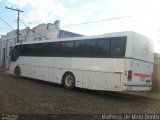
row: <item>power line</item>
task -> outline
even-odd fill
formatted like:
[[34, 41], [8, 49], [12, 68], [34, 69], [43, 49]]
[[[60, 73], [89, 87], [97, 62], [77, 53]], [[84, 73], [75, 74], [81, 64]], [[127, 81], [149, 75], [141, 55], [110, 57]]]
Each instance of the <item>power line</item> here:
[[27, 27], [29, 25], [27, 25], [20, 19], [19, 19], [21, 23], [22, 23]]
[[0, 28], [1, 29], [10, 29], [8, 28]]
[[131, 16], [121, 16], [123, 17], [118, 17], [109, 19], [105, 19], [96, 21], [91, 21], [82, 23], [76, 24], [65, 25], [60, 28], [67, 27], [77, 26], [81, 25], [95, 23], [100, 22], [113, 20], [125, 18], [129, 17], [133, 17]]
[[[92, 21], [81, 23], [75, 24], [65, 25], [60, 28], [69, 27], [71, 27], [74, 26], [72, 27], [86, 24], [88, 24], [100, 22], [108, 21], [112, 20], [121, 19], [129, 17], [133, 17], [131, 16], [121, 16], [123, 17], [118, 17], [114, 18], [106, 19], [94, 21]], [[46, 32], [41, 33], [42, 34], [35, 32], [34, 33], [41, 36], [43, 33], [44, 33]], [[27, 27], [27, 26], [23, 21], [19, 19], [23, 24]], [[54, 30], [51, 32], [55, 32], [58, 30]]]
[[[95, 23], [100, 22], [108, 21], [112, 20], [121, 19], [129, 17], [133, 17], [131, 15], [129, 16], [124, 16], [113, 18], [100, 20], [95, 21], [91, 21], [82, 23], [75, 24], [65, 25], [59, 28], [72, 27], [82, 25]], [[51, 31], [54, 32], [56, 32], [56, 30]], [[37, 33], [35, 33], [39, 35], [41, 34]]]
[[[82, 23], [75, 24], [65, 25], [59, 28], [72, 27], [81, 25], [94, 23], [107, 21], [119, 19], [127, 18], [128, 17], [133, 17], [131, 15], [129, 16], [124, 16], [113, 18], [100, 20], [95, 21], [91, 21]], [[35, 32], [36, 34], [41, 35], [41, 34]], [[56, 32], [56, 30], [51, 31], [54, 32]]]
[[2, 21], [7, 25], [13, 30], [16, 32], [12, 26], [10, 25], [4, 20], [0, 17], [1, 22]]

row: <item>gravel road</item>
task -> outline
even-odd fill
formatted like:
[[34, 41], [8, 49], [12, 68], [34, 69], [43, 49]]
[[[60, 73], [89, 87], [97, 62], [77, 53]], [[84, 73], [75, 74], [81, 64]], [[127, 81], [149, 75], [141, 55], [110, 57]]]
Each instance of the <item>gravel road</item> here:
[[51, 83], [41, 82], [37, 80], [32, 80], [28, 78], [21, 78], [19, 79], [15, 77], [1, 72], [0, 75], [0, 113], [19, 114], [98, 114], [109, 113], [107, 114], [113, 113], [117, 114], [124, 113], [122, 114], [137, 113], [160, 113], [160, 102], [131, 99], [118, 96], [111, 95], [107, 94], [111, 92], [105, 92], [105, 94], [94, 92], [96, 91], [91, 91], [87, 90], [77, 89], [73, 91], [70, 91], [63, 88], [59, 85], [53, 84]]

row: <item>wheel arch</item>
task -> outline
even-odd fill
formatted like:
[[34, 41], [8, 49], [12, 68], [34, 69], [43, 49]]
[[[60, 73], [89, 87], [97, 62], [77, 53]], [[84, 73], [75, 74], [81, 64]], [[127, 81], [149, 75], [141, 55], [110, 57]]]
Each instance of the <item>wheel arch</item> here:
[[18, 65], [16, 65], [14, 69], [14, 74], [15, 72], [16, 69], [20, 69], [20, 66]]
[[74, 73], [70, 71], [67, 71], [63, 73], [61, 80], [61, 85], [63, 85], [63, 81], [66, 74], [72, 74], [74, 78], [76, 84], [76, 79]]
[[21, 70], [19, 65], [17, 65], [14, 70], [14, 74], [16, 74], [16, 70], [19, 69], [20, 74], [21, 72]]

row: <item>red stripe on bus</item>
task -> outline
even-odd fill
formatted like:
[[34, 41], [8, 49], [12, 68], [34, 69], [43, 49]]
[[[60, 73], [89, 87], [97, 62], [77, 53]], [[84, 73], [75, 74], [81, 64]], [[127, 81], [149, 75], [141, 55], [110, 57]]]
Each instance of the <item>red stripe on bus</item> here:
[[152, 77], [152, 75], [146, 74], [134, 73], [134, 76], [147, 77]]

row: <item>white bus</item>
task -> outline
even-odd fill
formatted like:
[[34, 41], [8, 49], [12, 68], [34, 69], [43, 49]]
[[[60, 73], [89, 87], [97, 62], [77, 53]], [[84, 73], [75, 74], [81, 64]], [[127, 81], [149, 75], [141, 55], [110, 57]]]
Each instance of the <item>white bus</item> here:
[[32, 42], [28, 42], [20, 44], [15, 45], [14, 49], [11, 56], [10, 69], [10, 73], [18, 76], [22, 76], [45, 81], [61, 84], [68, 89], [72, 89], [76, 87], [94, 90], [122, 91], [146, 91], [152, 89], [152, 79], [154, 59], [154, 54], [152, 41], [144, 36], [132, 31], [122, 32], [110, 33], [102, 35], [96, 36], [88, 36], [69, 38], [58, 39], [53, 41], [49, 40]]

